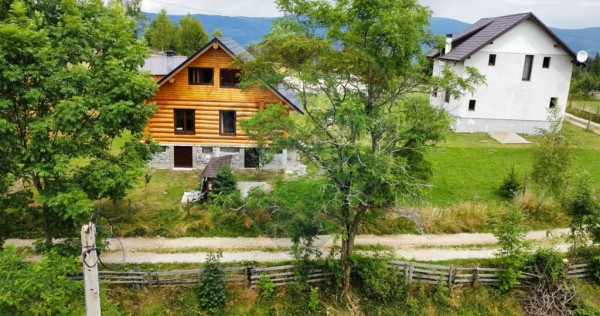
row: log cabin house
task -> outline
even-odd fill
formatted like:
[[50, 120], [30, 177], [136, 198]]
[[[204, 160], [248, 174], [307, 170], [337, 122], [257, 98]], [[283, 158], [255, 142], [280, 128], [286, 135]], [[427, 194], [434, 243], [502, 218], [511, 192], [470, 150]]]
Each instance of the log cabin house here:
[[[200, 168], [205, 166], [211, 158], [232, 155], [232, 168], [254, 168], [258, 163], [258, 156], [253, 142], [241, 129], [238, 122], [249, 117], [260, 108], [273, 104], [287, 104], [291, 110], [302, 112], [292, 92], [279, 87], [269, 87], [263, 90], [257, 87], [246, 90], [237, 87], [239, 69], [232, 64], [235, 57], [253, 60], [253, 56], [231, 38], [215, 38], [190, 57], [167, 55], [148, 58], [142, 69], [151, 71], [160, 88], [151, 101], [156, 102], [158, 109], [146, 127], [146, 132], [160, 144], [162, 151], [154, 156], [149, 165], [156, 168]], [[295, 153], [288, 153], [285, 149], [265, 168], [284, 169], [296, 158]]]

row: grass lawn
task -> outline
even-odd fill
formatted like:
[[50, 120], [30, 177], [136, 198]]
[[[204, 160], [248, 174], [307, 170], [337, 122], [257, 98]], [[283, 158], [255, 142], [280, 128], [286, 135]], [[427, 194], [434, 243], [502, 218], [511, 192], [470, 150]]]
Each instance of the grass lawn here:
[[600, 109], [600, 100], [590, 99], [570, 99], [568, 105], [578, 109], [582, 109], [586, 111], [594, 113], [598, 113]]
[[[435, 171], [432, 181], [432, 188], [426, 201], [434, 205], [447, 205], [466, 201], [497, 202], [505, 200], [495, 193], [502, 181], [510, 171], [514, 164], [516, 174], [523, 180], [526, 171], [530, 173], [532, 162], [532, 145], [522, 144], [500, 144], [486, 134], [481, 133], [473, 134], [460, 134], [454, 133], [449, 135], [445, 141], [439, 144], [427, 154], [433, 165]], [[591, 182], [594, 187], [600, 187], [600, 164], [597, 159], [600, 155], [600, 136], [566, 123], [563, 129], [566, 136], [572, 144], [573, 157], [572, 174], [579, 174], [586, 171], [590, 174]], [[524, 136], [533, 143], [537, 141], [537, 136]]]

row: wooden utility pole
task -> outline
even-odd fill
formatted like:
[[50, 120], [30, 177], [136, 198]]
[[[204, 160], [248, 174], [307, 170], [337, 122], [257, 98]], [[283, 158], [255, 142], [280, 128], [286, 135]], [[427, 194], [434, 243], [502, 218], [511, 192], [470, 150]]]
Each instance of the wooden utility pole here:
[[96, 233], [95, 225], [91, 223], [82, 227], [81, 233], [82, 255], [83, 267], [84, 283], [86, 312], [86, 316], [101, 316], [99, 280], [98, 271], [98, 254], [95, 241]]

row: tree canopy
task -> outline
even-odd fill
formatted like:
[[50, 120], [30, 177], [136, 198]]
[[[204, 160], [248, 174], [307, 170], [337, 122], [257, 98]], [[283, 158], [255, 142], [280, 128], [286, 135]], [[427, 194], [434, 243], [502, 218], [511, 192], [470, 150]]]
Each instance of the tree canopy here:
[[144, 34], [149, 46], [152, 48], [163, 52], [169, 49], [175, 49], [176, 42], [175, 37], [176, 32], [177, 32], [175, 24], [170, 20], [165, 9], [161, 9], [158, 13], [154, 20], [150, 23]]
[[327, 186], [333, 188], [325, 213], [338, 221], [342, 241], [341, 261], [344, 266], [345, 286], [349, 286], [350, 260], [355, 236], [361, 224], [376, 209], [389, 209], [406, 199], [414, 199], [427, 185], [430, 168], [424, 154], [427, 148], [439, 141], [449, 126], [449, 119], [443, 110], [430, 107], [426, 97], [414, 92], [429, 92], [432, 86], [440, 86], [458, 96], [484, 80], [477, 72], [469, 67], [466, 78], [459, 78], [447, 70], [442, 78], [431, 78], [422, 50], [422, 44], [435, 45], [438, 41], [428, 31], [430, 11], [415, 0], [348, 0], [326, 1], [280, 0], [276, 3], [285, 16], [274, 23], [272, 29], [255, 48], [256, 60], [243, 62], [244, 86], [271, 84], [282, 84], [295, 92], [306, 115], [296, 129], [290, 131], [290, 143], [301, 152], [306, 161], [315, 165], [327, 176]]
[[188, 14], [179, 21], [179, 25], [176, 32], [176, 52], [182, 55], [189, 56], [196, 52], [208, 42], [208, 36], [202, 24], [199, 20], [188, 13]]
[[[157, 87], [151, 76], [141, 73], [138, 69], [147, 56], [147, 46], [135, 36], [136, 22], [126, 15], [121, 5], [115, 2], [105, 5], [103, 1], [50, 0], [35, 2], [10, 1], [10, 10], [0, 12], [0, 161], [0, 202], [14, 210], [31, 212], [45, 232], [48, 246], [53, 237], [78, 232], [71, 224], [89, 216], [94, 205], [92, 200], [103, 198], [120, 199], [134, 182], [138, 174], [149, 158], [152, 147], [141, 142], [143, 129], [150, 116], [155, 112], [155, 107], [144, 102], [152, 97]], [[118, 137], [122, 144], [117, 149], [114, 142]]]

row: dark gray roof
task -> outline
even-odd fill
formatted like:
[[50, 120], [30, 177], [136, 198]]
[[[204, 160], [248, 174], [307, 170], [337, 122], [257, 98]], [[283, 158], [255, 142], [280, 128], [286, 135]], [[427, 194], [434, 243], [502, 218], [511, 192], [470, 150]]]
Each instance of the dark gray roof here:
[[452, 61], [462, 61], [507, 32], [523, 21], [529, 19], [533, 20], [537, 24], [563, 48], [568, 53], [575, 59], [575, 54], [564, 42], [536, 17], [532, 12], [491, 18], [485, 18], [478, 21], [459, 34], [452, 37], [452, 50], [447, 54], [440, 54], [438, 50], [434, 50], [427, 55], [429, 57], [439, 57], [440, 59]]
[[[232, 38], [228, 37], [221, 38], [214, 38], [195, 53], [188, 58], [174, 66], [174, 69], [164, 76], [158, 83], [160, 85], [167, 81], [182, 69], [186, 67], [190, 63], [197, 57], [206, 51], [212, 44], [217, 43], [226, 51], [231, 55], [247, 60], [255, 60], [255, 57], [251, 54], [241, 45]], [[288, 89], [285, 89], [282, 85], [276, 87], [268, 86], [271, 90], [300, 113], [304, 114], [294, 92]]]
[[200, 178], [207, 178], [212, 179], [216, 178], [217, 174], [220, 169], [224, 167], [231, 169], [232, 155], [225, 155], [227, 156], [216, 157], [212, 157], [202, 172]]
[[[168, 69], [167, 56], [153, 56], [146, 59], [145, 64], [139, 69], [149, 71], [154, 75], [166, 75], [171, 71]], [[187, 56], [173, 56], [173, 57], [172, 68], [174, 69], [182, 63], [187, 60]]]

